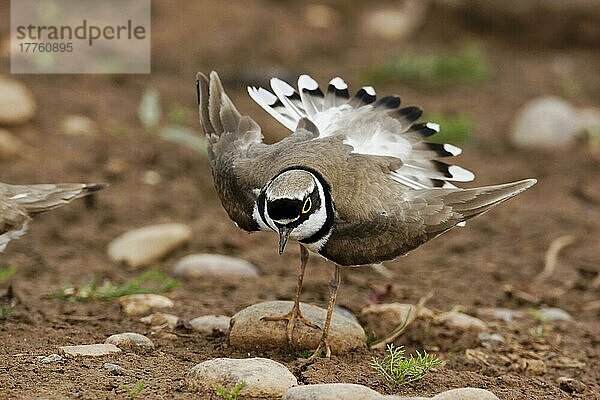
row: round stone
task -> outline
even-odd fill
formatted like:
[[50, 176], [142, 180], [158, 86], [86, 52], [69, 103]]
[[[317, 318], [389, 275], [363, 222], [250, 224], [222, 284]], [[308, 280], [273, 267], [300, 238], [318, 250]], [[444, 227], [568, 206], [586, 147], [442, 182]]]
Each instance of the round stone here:
[[143, 335], [138, 333], [130, 332], [112, 335], [105, 340], [105, 344], [112, 344], [120, 348], [130, 348], [139, 347], [150, 348], [154, 348], [154, 344], [150, 339]]
[[483, 331], [488, 329], [487, 324], [481, 320], [463, 313], [454, 311], [443, 313], [440, 317], [441, 322], [442, 322], [449, 327], [454, 328], [461, 330], [467, 331], [468, 330]]
[[15, 158], [19, 156], [25, 152], [26, 145], [17, 137], [8, 131], [0, 128], [0, 159], [8, 159]]
[[[261, 318], [268, 316], [280, 316], [289, 312], [293, 305], [293, 301], [270, 301], [256, 304], [239, 311], [232, 318], [229, 336], [229, 344], [240, 351], [261, 351], [275, 349], [288, 349], [286, 331], [287, 321], [266, 321]], [[353, 320], [334, 313], [332, 319], [329, 341], [332, 352], [338, 354], [343, 354], [355, 349], [365, 347], [366, 337], [363, 328]], [[292, 345], [297, 349], [315, 350], [323, 333], [318, 329], [311, 328], [297, 320], [293, 334]], [[309, 304], [301, 303], [300, 307], [301, 311], [307, 319], [323, 328], [326, 315], [326, 310]]]
[[440, 393], [432, 398], [432, 400], [499, 400], [499, 398], [491, 392], [483, 389], [475, 388], [470, 388], [461, 388], [449, 390], [444, 392]]
[[372, 400], [381, 399], [382, 395], [375, 391], [363, 385], [342, 383], [335, 383], [331, 384], [316, 384], [292, 387], [283, 395], [283, 400], [344, 400], [351, 399]]
[[34, 116], [36, 109], [35, 99], [32, 93], [21, 83], [17, 81], [0, 76], [0, 125], [17, 125], [25, 123]]
[[217, 332], [224, 334], [228, 334], [229, 332], [230, 322], [231, 318], [227, 316], [221, 316], [208, 315], [195, 318], [189, 321], [194, 330], [199, 332], [203, 334], [211, 334]]
[[153, 314], [140, 318], [140, 322], [153, 326], [160, 326], [164, 325], [170, 328], [175, 328], [179, 320], [178, 316], [172, 314], [162, 313], [153, 313]]
[[130, 231], [116, 238], [109, 244], [108, 253], [111, 259], [116, 262], [121, 262], [131, 267], [136, 267], [147, 266], [162, 258], [172, 251], [186, 243], [190, 240], [192, 232], [188, 226], [181, 224], [171, 223], [148, 226]]
[[192, 254], [183, 258], [176, 263], [173, 269], [173, 273], [175, 276], [193, 279], [210, 277], [225, 278], [254, 278], [259, 276], [257, 268], [251, 263], [245, 260], [227, 256], [214, 254]]
[[141, 315], [146, 314], [156, 309], [166, 308], [170, 308], [174, 306], [174, 303], [168, 298], [164, 296], [155, 294], [136, 294], [119, 297], [119, 301], [125, 314], [130, 315]]
[[239, 395], [250, 397], [270, 397], [279, 398], [291, 387], [297, 385], [297, 378], [283, 365], [270, 359], [260, 358], [238, 359], [218, 358], [202, 362], [194, 366], [186, 375], [186, 383], [191, 389], [199, 390], [224, 388], [230, 390], [242, 382], [245, 384]]

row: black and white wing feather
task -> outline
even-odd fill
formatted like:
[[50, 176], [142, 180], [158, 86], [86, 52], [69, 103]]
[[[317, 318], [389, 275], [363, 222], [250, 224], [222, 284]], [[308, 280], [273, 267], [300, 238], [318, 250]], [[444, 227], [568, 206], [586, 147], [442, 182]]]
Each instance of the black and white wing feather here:
[[422, 109], [414, 106], [401, 107], [401, 99], [397, 96], [388, 96], [377, 99], [375, 89], [370, 86], [364, 86], [351, 98], [347, 84], [339, 77], [332, 79], [324, 93], [314, 79], [307, 75], [301, 75], [298, 80], [298, 90], [276, 78], [271, 79], [271, 92], [262, 88], [248, 87], [248, 93], [261, 107], [290, 130], [295, 130], [301, 118], [309, 118], [319, 130], [319, 138], [337, 135], [345, 135], [344, 143], [353, 147], [353, 153], [399, 158], [403, 165], [392, 173], [393, 179], [410, 189], [422, 189], [436, 187], [454, 188], [453, 182], [466, 182], [474, 179], [474, 175], [468, 170], [439, 160], [461, 154], [461, 149], [453, 145], [427, 142], [425, 139], [439, 131], [439, 125], [429, 122], [417, 122], [422, 115]]

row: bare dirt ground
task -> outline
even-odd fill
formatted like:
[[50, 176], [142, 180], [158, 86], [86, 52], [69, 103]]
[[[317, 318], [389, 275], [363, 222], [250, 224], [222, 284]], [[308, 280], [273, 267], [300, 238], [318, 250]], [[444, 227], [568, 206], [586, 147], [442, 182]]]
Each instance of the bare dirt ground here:
[[[33, 122], [11, 129], [33, 149], [20, 159], [0, 162], [1, 182], [91, 181], [110, 182], [112, 187], [99, 195], [93, 208], [81, 202], [37, 218], [27, 236], [10, 244], [0, 262], [19, 268], [12, 280], [20, 301], [11, 317], [0, 321], [0, 398], [127, 398], [123, 386], [145, 381], [142, 398], [218, 398], [212, 392], [192, 393], [183, 384], [184, 373], [195, 364], [214, 357], [248, 357], [228, 347], [226, 336], [207, 337], [176, 329], [177, 339], [150, 335], [158, 349], [150, 352], [40, 364], [36, 356], [54, 353], [63, 345], [103, 342], [108, 335], [128, 331], [150, 334], [147, 326], [123, 314], [117, 302], [68, 302], [43, 298], [66, 283], [80, 284], [94, 277], [121, 283], [141, 273], [113, 264], [106, 254], [107, 244], [122, 232], [149, 224], [172, 221], [188, 223], [194, 231], [192, 242], [157, 265], [166, 271], [185, 254], [204, 252], [227, 254], [248, 260], [260, 267], [261, 279], [234, 281], [185, 281], [168, 296], [177, 303], [172, 312], [186, 318], [209, 314], [230, 315], [258, 301], [293, 298], [298, 255], [294, 246], [278, 257], [274, 235], [243, 233], [232, 224], [216, 198], [206, 158], [189, 149], [145, 134], [136, 117], [140, 95], [148, 85], [159, 89], [164, 105], [180, 104], [187, 112], [189, 125], [196, 127], [194, 80], [195, 71], [219, 70], [237, 106], [257, 120], [271, 142], [285, 132], [246, 97], [244, 87], [281, 70], [293, 75], [307, 71], [323, 81], [340, 74], [356, 89], [363, 70], [377, 64], [384, 56], [412, 49], [437, 49], [477, 37], [437, 15], [409, 43], [399, 45], [353, 33], [352, 23], [357, 24], [363, 6], [332, 3], [347, 22], [321, 31], [305, 26], [301, 5], [290, 2], [189, 2], [161, 1], [153, 4], [152, 74], [136, 76], [68, 75], [35, 75], [18, 77], [34, 92], [40, 109]], [[392, 285], [386, 302], [416, 303], [427, 292], [434, 291], [427, 307], [445, 311], [459, 305], [470, 315], [485, 307], [504, 307], [527, 311], [545, 305], [563, 308], [575, 318], [572, 322], [541, 323], [531, 316], [514, 324], [490, 323], [506, 340], [490, 349], [482, 346], [476, 334], [463, 334], [423, 322], [414, 323], [396, 342], [410, 350], [431, 349], [446, 362], [421, 381], [396, 389], [389, 388], [368, 362], [378, 352], [366, 351], [319, 360], [308, 366], [287, 350], [250, 356], [264, 356], [286, 364], [302, 383], [348, 382], [366, 385], [384, 393], [427, 396], [455, 387], [473, 386], [488, 389], [503, 399], [600, 399], [600, 334], [599, 309], [587, 307], [600, 293], [590, 282], [600, 266], [600, 198], [580, 195], [583, 188], [597, 194], [600, 189], [600, 161], [582, 146], [565, 152], [533, 153], [518, 151], [508, 144], [507, 136], [515, 110], [536, 94], [563, 94], [552, 65], [557, 59], [568, 58], [583, 90], [574, 102], [581, 107], [600, 104], [600, 52], [586, 47], [515, 46], [490, 34], [480, 42], [494, 69], [493, 78], [478, 85], [454, 85], [433, 90], [396, 82], [377, 87], [379, 93], [398, 93], [408, 102], [436, 112], [468, 112], [474, 120], [473, 140], [460, 158], [460, 165], [476, 172], [478, 186], [537, 176], [539, 183], [533, 189], [470, 223], [465, 229], [458, 229], [387, 265], [395, 277], [388, 279], [368, 268], [345, 271], [337, 302], [357, 314], [368, 302], [371, 289]], [[303, 301], [325, 306], [332, 265], [312, 256], [305, 281]], [[102, 132], [92, 137], [57, 135], [62, 115], [81, 112], [98, 122]], [[554, 275], [537, 285], [532, 280], [543, 269], [545, 253], [553, 240], [564, 235], [575, 235], [577, 241], [562, 252]], [[130, 372], [115, 377], [101, 367], [104, 362], [115, 362]], [[141, 182], [146, 170], [157, 171], [163, 179], [155, 187]], [[525, 360], [543, 360], [547, 370], [536, 375]], [[560, 386], [557, 378], [574, 377], [576, 384]], [[8, 72], [9, 59], [4, 54], [0, 60], [0, 71]], [[8, 5], [0, 5], [1, 21], [8, 21]], [[117, 172], [110, 168], [116, 161], [126, 166]], [[1, 26], [0, 37], [8, 38], [8, 26]], [[514, 293], [531, 293], [532, 302]], [[541, 336], [532, 334], [539, 325], [544, 327]]]

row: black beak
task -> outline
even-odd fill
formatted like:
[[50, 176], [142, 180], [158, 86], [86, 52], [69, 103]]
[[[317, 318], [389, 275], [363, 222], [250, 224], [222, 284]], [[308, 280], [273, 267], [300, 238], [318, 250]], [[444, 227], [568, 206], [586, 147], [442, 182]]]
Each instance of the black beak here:
[[284, 251], [288, 238], [293, 228], [289, 228], [284, 226], [280, 228], [279, 229], [279, 254], [281, 255]]

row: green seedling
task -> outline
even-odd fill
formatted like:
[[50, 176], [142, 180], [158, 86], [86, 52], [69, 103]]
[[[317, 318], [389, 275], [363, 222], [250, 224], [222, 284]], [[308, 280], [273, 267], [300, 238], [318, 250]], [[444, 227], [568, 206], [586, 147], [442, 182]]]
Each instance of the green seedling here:
[[426, 375], [429, 369], [442, 363], [437, 357], [428, 354], [424, 350], [423, 354], [417, 352], [417, 357], [410, 356], [410, 358], [405, 358], [405, 351], [404, 346], [396, 347], [392, 344], [387, 346], [385, 357], [381, 360], [377, 358], [372, 358], [370, 365], [384, 377], [388, 383], [392, 384], [398, 387], [421, 379]]
[[10, 267], [0, 267], [0, 283], [8, 281], [15, 274], [17, 270], [16, 267], [12, 267], [8, 266]]
[[434, 122], [440, 125], [440, 132], [427, 139], [429, 141], [441, 143], [449, 143], [457, 145], [464, 145], [471, 142], [471, 136], [473, 125], [473, 121], [471, 117], [465, 114], [451, 115], [447, 115], [436, 113], [431, 113], [426, 116], [425, 120]]
[[217, 388], [216, 390], [216, 394], [225, 400], [237, 400], [241, 391], [246, 385], [247, 384], [243, 381], [237, 384], [236, 384], [234, 388], [229, 391], [226, 389], [222, 387]]
[[467, 45], [453, 53], [447, 52], [426, 55], [422, 54], [404, 54], [400, 57], [387, 61], [366, 73], [366, 79], [374, 84], [399, 81], [397, 82], [414, 83], [422, 86], [437, 87], [453, 83], [477, 83], [487, 80], [491, 74], [491, 66], [477, 45]]
[[133, 400], [137, 399], [145, 387], [145, 384], [143, 380], [139, 380], [135, 385], [135, 386], [131, 387], [128, 385], [124, 385], [123, 389], [124, 389], [131, 399]]
[[60, 292], [46, 296], [50, 298], [72, 301], [85, 301], [108, 300], [127, 295], [136, 294], [159, 293], [170, 291], [179, 285], [179, 281], [167, 276], [159, 269], [152, 269], [136, 277], [129, 280], [121, 285], [116, 285], [106, 279], [101, 285], [94, 279], [85, 283], [78, 288], [71, 285], [65, 286]]

